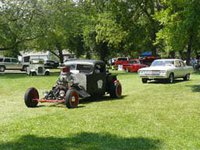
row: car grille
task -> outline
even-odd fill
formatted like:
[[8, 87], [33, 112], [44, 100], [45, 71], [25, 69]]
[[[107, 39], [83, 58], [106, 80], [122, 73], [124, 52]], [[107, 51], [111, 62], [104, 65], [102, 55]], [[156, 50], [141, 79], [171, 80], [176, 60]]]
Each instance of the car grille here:
[[38, 73], [43, 73], [43, 67], [38, 67]]
[[156, 75], [154, 76], [159, 75], [160, 75], [160, 71], [156, 70], [154, 70], [146, 72], [146, 75]]

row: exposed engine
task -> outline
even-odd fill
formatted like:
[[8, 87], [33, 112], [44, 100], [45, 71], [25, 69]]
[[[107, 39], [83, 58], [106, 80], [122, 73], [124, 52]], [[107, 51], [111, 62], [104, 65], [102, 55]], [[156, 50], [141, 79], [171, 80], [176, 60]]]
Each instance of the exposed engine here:
[[63, 67], [62, 69], [61, 67], [61, 72], [59, 77], [57, 81], [56, 82], [55, 86], [53, 86], [52, 90], [46, 93], [45, 94], [45, 98], [48, 99], [56, 99], [60, 100], [65, 98], [66, 93], [69, 88], [73, 83], [73, 77], [71, 73], [70, 72], [68, 67]]

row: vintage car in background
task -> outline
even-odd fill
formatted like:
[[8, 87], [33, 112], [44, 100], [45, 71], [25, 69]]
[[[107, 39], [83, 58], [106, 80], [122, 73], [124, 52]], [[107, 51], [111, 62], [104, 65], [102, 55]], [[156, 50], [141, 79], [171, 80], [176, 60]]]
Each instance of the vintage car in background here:
[[30, 75], [34, 76], [37, 75], [50, 75], [50, 72], [48, 68], [47, 70], [44, 66], [44, 60], [42, 59], [32, 59], [31, 61], [30, 59], [29, 66], [27, 68], [27, 74]]
[[141, 68], [148, 67], [148, 65], [144, 64], [138, 59], [131, 59], [128, 64], [124, 64], [123, 66], [123, 70], [125, 70], [127, 72], [136, 72]]
[[72, 61], [68, 61], [64, 63], [65, 66], [61, 67], [61, 72], [59, 77], [55, 84], [50, 91], [46, 92], [46, 93], [44, 97], [40, 99], [39, 96], [37, 89], [33, 87], [29, 88], [26, 92], [24, 98], [25, 103], [27, 107], [36, 107], [39, 101], [40, 102], [50, 102], [55, 103], [53, 102], [65, 103], [66, 107], [70, 108], [74, 108], [78, 106], [79, 102], [79, 98], [95, 97], [99, 97], [105, 95], [105, 93], [109, 93], [112, 98], [120, 98], [122, 93], [122, 87], [120, 83], [117, 79], [117, 75], [113, 75], [106, 71], [106, 66], [104, 62], [103, 61], [95, 60], [76, 60]]
[[59, 64], [59, 62], [54, 60], [45, 60], [44, 63], [44, 67], [50, 69], [58, 68]]
[[122, 71], [123, 67], [122, 69], [123, 65], [130, 63], [129, 62], [129, 58], [127, 57], [120, 57], [116, 58], [116, 59], [113, 64], [113, 69], [117, 70], [121, 70], [119, 69], [120, 67]]
[[139, 75], [142, 79], [143, 84], [144, 83], [147, 83], [148, 80], [163, 80], [163, 79], [168, 81], [169, 83], [173, 83], [175, 78], [182, 78], [186, 81], [190, 79], [190, 74], [192, 73], [193, 69], [191, 66], [186, 66], [182, 60], [180, 59], [157, 59], [159, 60], [154, 60], [150, 67], [142, 68], [138, 70]]

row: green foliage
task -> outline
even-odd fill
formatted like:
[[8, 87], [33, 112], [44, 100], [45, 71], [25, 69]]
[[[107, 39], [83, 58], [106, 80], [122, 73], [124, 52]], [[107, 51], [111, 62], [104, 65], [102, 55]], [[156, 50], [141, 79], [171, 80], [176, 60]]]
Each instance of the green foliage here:
[[163, 45], [164, 50], [169, 51], [183, 51], [188, 48], [188, 45], [191, 44], [194, 49], [195, 45], [199, 43], [198, 39], [197, 38], [199, 34], [200, 20], [199, 22], [200, 17], [199, 12], [199, 1], [196, 0], [192, 1], [187, 0], [181, 1], [176, 1], [170, 0], [172, 1], [168, 1], [165, 3], [166, 7], [167, 8], [159, 12], [155, 15], [155, 18], [160, 22], [163, 27], [157, 34], [157, 43], [155, 44], [162, 43]]
[[115, 21], [112, 14], [110, 13], [103, 13], [98, 16], [97, 24], [95, 28], [96, 30], [96, 39], [97, 43], [103, 42], [104, 43], [108, 43], [108, 46], [112, 46], [116, 48], [120, 46], [118, 45], [124, 40], [127, 35], [128, 34], [124, 31], [123, 30], [121, 26], [115, 22]]

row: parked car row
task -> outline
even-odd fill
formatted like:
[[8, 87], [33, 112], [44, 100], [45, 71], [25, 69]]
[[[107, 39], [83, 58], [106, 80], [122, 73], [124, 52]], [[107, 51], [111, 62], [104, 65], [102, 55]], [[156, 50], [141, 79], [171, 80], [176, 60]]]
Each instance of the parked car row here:
[[50, 72], [46, 69], [50, 69], [57, 68], [59, 66], [59, 62], [51, 60], [45, 60], [45, 61], [42, 59], [32, 59], [27, 63], [23, 63], [18, 60], [18, 59], [10, 57], [0, 57], [0, 72], [4, 72], [6, 70], [16, 70], [25, 71], [30, 75], [48, 75]]

